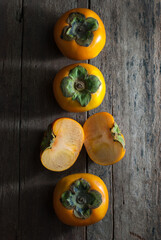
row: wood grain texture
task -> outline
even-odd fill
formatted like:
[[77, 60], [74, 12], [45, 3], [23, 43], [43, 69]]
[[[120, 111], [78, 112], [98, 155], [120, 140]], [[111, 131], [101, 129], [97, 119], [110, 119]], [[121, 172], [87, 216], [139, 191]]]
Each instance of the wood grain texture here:
[[76, 228], [63, 225], [57, 218], [53, 210], [52, 203], [52, 195], [55, 185], [62, 177], [73, 173], [86, 171], [86, 154], [84, 148], [73, 167], [68, 170], [61, 173], [50, 172], [41, 165], [40, 158], [40, 143], [44, 132], [49, 124], [56, 119], [62, 117], [69, 117], [75, 119], [83, 125], [86, 118], [86, 113], [79, 114], [65, 112], [59, 107], [54, 98], [52, 90], [52, 83], [56, 72], [65, 66], [75, 62], [66, 58], [60, 53], [55, 44], [53, 38], [53, 27], [57, 19], [66, 11], [77, 7], [77, 1], [75, 0], [69, 2], [65, 1], [28, 1], [24, 0], [24, 14], [23, 18], [24, 24], [23, 47], [22, 78], [22, 112], [21, 135], [21, 153], [20, 172], [21, 176], [20, 207], [20, 239], [26, 240], [31, 239], [37, 240], [44, 239], [52, 240], [57, 239], [65, 240], [72, 239], [81, 240], [85, 238], [85, 228]]
[[[154, 0], [72, 0], [68, 1], [34, 0], [30, 1], [24, 0], [2, 0], [0, 5], [0, 136], [1, 154], [0, 175], [0, 240], [7, 240], [94, 240], [161, 240], [161, 167], [160, 157], [161, 141], [161, 59], [161, 0]], [[54, 43], [52, 34], [54, 23], [66, 11], [77, 7], [88, 7], [98, 13], [105, 25], [107, 36], [105, 48], [96, 58], [88, 61], [101, 70], [105, 78], [107, 89], [105, 98], [101, 106], [94, 110], [87, 113], [69, 113], [60, 109], [53, 96], [52, 89], [52, 83], [56, 72], [64, 66], [77, 62], [64, 58]], [[75, 119], [83, 125], [88, 116], [100, 111], [106, 111], [113, 114], [125, 137], [127, 151], [124, 159], [112, 166], [105, 167], [95, 164], [89, 159], [86, 165], [86, 153], [84, 148], [75, 164], [68, 170], [61, 173], [50, 172], [41, 165], [39, 154], [41, 140], [47, 125], [57, 118], [62, 117], [70, 117]], [[63, 177], [69, 174], [86, 171], [100, 176], [107, 185], [110, 199], [109, 209], [104, 219], [98, 223], [88, 227], [70, 227], [63, 224], [57, 219], [52, 206], [52, 194], [56, 183]]]
[[[128, 4], [125, 0], [117, 9], [118, 21], [119, 26], [123, 24], [124, 28], [118, 28], [117, 47], [117, 76], [114, 80], [113, 90], [115, 97], [113, 107], [114, 116], [118, 115], [123, 120], [120, 124], [122, 129], [124, 129], [127, 146], [126, 158], [117, 165], [114, 166], [114, 214], [115, 228], [114, 230], [116, 239], [134, 239], [138, 238], [148, 240], [161, 238], [158, 222], [158, 214], [161, 214], [161, 210], [158, 212], [157, 188], [159, 183], [158, 175], [159, 165], [159, 119], [158, 102], [155, 101], [156, 94], [160, 87], [160, 83], [158, 79], [158, 68], [155, 74], [154, 47], [155, 32], [158, 32], [155, 26], [155, 21], [158, 22], [154, 15], [154, 1], [130, 1]], [[158, 48], [156, 50], [158, 54], [161, 49]]]
[[18, 0], [13, 0], [9, 2], [7, 1], [1, 1], [0, 4], [0, 137], [0, 144], [1, 148], [0, 159], [0, 240], [15, 240], [17, 235], [19, 221], [18, 223], [19, 211], [19, 150], [20, 152], [19, 143], [20, 110], [21, 86], [21, 48], [22, 26], [20, 18], [22, 7]]
[[[114, 19], [112, 19], [110, 13], [113, 9], [111, 1], [99, 1], [95, 0], [90, 2], [90, 9], [94, 11], [99, 15], [103, 22], [105, 26], [106, 32], [106, 43], [104, 48], [101, 52], [96, 58], [89, 61], [89, 63], [99, 68], [103, 75], [106, 83], [106, 94], [102, 104], [97, 108], [89, 112], [88, 115], [89, 116], [93, 115], [94, 113], [106, 111], [105, 112], [113, 113], [112, 105], [113, 101], [113, 79], [114, 75], [113, 74], [115, 70], [113, 60], [113, 56], [115, 52], [115, 44], [112, 38], [115, 26]], [[113, 190], [112, 185], [113, 181], [112, 170], [112, 166], [102, 166], [97, 164], [93, 162], [89, 159], [88, 164], [88, 171], [93, 174], [98, 175], [105, 183], [107, 187], [109, 194], [109, 208], [105, 217], [102, 221], [88, 227], [87, 230], [87, 240], [96, 240], [113, 239]]]
[[[119, 240], [126, 239], [140, 239], [144, 240], [161, 239], [160, 224], [161, 209], [160, 198], [160, 117], [160, 85], [161, 75], [160, 68], [161, 64], [160, 29], [161, 24], [160, 11], [160, 1], [116, 1], [104, 1], [102, 6], [100, 1], [91, 1], [91, 8], [101, 15], [106, 27], [108, 49], [104, 49], [104, 58], [101, 52], [99, 57], [91, 61], [92, 64], [102, 67], [102, 63], [107, 68], [102, 68], [103, 73], [107, 78], [108, 83], [112, 82], [111, 92], [106, 94], [106, 102], [112, 96], [112, 109], [105, 103], [95, 111], [106, 110], [112, 112], [117, 122], [125, 135], [127, 152], [123, 160], [113, 166], [112, 173], [112, 177], [113, 181], [109, 182], [111, 175], [107, 172], [104, 177], [107, 183], [108, 189], [112, 182], [113, 194], [111, 201], [113, 201], [113, 210], [110, 204], [110, 209], [103, 224], [98, 225], [88, 228], [88, 239], [115, 239]], [[99, 174], [98, 170], [98, 166], [91, 164], [89, 167], [90, 171]], [[112, 217], [113, 214], [113, 235], [112, 232], [112, 224], [107, 224]], [[99, 167], [102, 172], [105, 168]]]

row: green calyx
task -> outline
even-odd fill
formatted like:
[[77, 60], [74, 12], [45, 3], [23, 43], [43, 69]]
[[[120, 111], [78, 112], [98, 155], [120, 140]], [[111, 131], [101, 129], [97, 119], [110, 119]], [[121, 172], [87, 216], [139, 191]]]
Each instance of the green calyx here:
[[111, 128], [111, 132], [113, 136], [114, 141], [116, 141], [120, 142], [120, 143], [123, 147], [125, 150], [125, 141], [122, 135], [121, 136], [121, 132], [116, 122], [114, 122], [114, 125], [112, 129]]
[[91, 43], [93, 39], [93, 31], [95, 31], [97, 30], [99, 25], [97, 20], [91, 17], [87, 18], [82, 14], [78, 12], [72, 12], [74, 13], [70, 13], [68, 17], [67, 22], [69, 25], [64, 27], [63, 32], [62, 30], [61, 38], [68, 41], [75, 40], [77, 44], [81, 46], [88, 47]]
[[97, 92], [97, 91], [101, 84], [100, 80], [94, 75], [88, 75], [87, 70], [83, 67], [79, 65], [78, 66], [74, 68], [71, 70], [70, 71], [68, 76], [62, 79], [61, 84], [61, 89], [64, 97], [71, 97], [73, 101], [74, 100], [78, 101], [82, 107], [83, 107], [87, 106], [91, 99], [91, 94]]
[[92, 212], [92, 209], [98, 208], [101, 205], [102, 201], [102, 196], [98, 191], [90, 189], [90, 185], [85, 179], [81, 178], [77, 180], [70, 186], [70, 189], [62, 194], [60, 200], [63, 206], [68, 209], [70, 210], [73, 209], [73, 214], [78, 218], [85, 219], [89, 218]]
[[54, 143], [56, 137], [53, 133], [52, 128], [52, 124], [49, 125], [47, 130], [44, 134], [43, 140], [42, 140], [40, 148], [41, 148], [41, 152], [42, 152], [48, 148], [52, 148], [52, 144]]

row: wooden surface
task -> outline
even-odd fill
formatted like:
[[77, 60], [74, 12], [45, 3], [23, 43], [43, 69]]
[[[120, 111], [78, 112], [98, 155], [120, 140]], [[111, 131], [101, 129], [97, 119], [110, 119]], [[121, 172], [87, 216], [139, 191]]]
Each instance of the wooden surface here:
[[[0, 137], [1, 155], [0, 153], [0, 240], [7, 240], [124, 240], [161, 240], [161, 234], [161, 126], [161, 105], [160, 101], [161, 83], [161, 0], [74, 0], [66, 1], [34, 0], [30, 1], [24, 0], [2, 0], [0, 5]], [[87, 62], [98, 67], [102, 72], [106, 80], [107, 90], [105, 98], [101, 106], [87, 113], [68, 113], [60, 109], [53, 96], [52, 89], [52, 81], [57, 71], [62, 67], [75, 62], [63, 57], [57, 48], [53, 40], [52, 33], [53, 26], [56, 21], [65, 11], [77, 7], [84, 7], [89, 8], [97, 12], [104, 22], [107, 34], [107, 39], [105, 47], [98, 57]], [[54, 173], [47, 170], [41, 165], [39, 157], [39, 147], [43, 133], [49, 123], [59, 117], [67, 116], [75, 119], [83, 124], [90, 115], [101, 111], [106, 111], [114, 115], [116, 121], [119, 125], [126, 139], [126, 154], [123, 160], [112, 166], [103, 167], [92, 162], [88, 157], [84, 148], [74, 166], [68, 170], [61, 173]], [[56, 182], [64, 176], [78, 172], [89, 172], [100, 176], [105, 182], [109, 191], [110, 202], [108, 211], [104, 219], [97, 224], [87, 227], [70, 227], [62, 224], [57, 218], [52, 208], [52, 193]]]

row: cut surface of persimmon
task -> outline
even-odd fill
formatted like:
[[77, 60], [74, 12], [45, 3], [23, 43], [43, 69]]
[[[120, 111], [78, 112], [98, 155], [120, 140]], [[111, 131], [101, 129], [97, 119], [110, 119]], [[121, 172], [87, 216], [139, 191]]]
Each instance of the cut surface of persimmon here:
[[54, 171], [63, 171], [67, 169], [73, 165], [77, 158], [82, 147], [84, 138], [84, 134], [82, 126], [76, 121], [72, 119], [68, 118], [61, 118], [59, 119], [58, 119], [48, 126], [48, 128], [44, 135], [44, 137], [41, 144], [41, 151], [40, 156], [42, 164], [48, 169]]
[[84, 143], [85, 147], [90, 158], [95, 162], [101, 165], [108, 165], [113, 164], [119, 161], [124, 157], [125, 153], [125, 142], [124, 137], [121, 132], [112, 115], [106, 112], [101, 112], [93, 115], [87, 119], [83, 127], [85, 136]]

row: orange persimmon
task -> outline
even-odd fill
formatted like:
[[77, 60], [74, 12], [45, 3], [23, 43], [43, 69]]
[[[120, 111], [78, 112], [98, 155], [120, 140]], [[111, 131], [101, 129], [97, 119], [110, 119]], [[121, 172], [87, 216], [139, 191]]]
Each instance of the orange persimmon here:
[[58, 72], [55, 77], [53, 84], [53, 90], [55, 97], [61, 108], [67, 111], [76, 112], [81, 112], [88, 111], [97, 107], [101, 104], [103, 100], [105, 95], [106, 89], [105, 81], [103, 76], [99, 69], [92, 65], [84, 63], [80, 63], [78, 64], [73, 64], [65, 67]]
[[76, 174], [68, 175], [60, 180], [56, 185], [53, 195], [53, 206], [56, 214], [60, 220], [64, 223], [68, 225], [77, 226], [84, 226], [88, 225], [93, 224], [103, 219], [107, 211], [109, 202], [108, 192], [107, 188], [105, 184], [99, 177], [92, 174], [86, 173], [78, 173]]
[[49, 125], [47, 130], [44, 135], [44, 137], [41, 144], [41, 151], [40, 156], [43, 166], [50, 170], [55, 171], [63, 171], [67, 169], [73, 165], [77, 158], [82, 147], [84, 138], [84, 134], [82, 126], [76, 121], [72, 119], [68, 118], [59, 118]]
[[79, 60], [84, 60], [93, 58], [97, 56], [103, 48], [105, 44], [106, 40], [106, 34], [104, 25], [102, 21], [98, 15], [93, 11], [89, 9], [85, 8], [77, 8], [69, 11], [62, 15], [58, 20], [55, 25], [54, 30], [54, 38], [57, 45], [60, 50], [63, 54], [65, 56], [72, 59]]
[[125, 141], [124, 137], [121, 132], [112, 115], [106, 112], [101, 112], [93, 115], [88, 118], [83, 126], [85, 139], [84, 140], [84, 144], [87, 152], [90, 158], [95, 162], [101, 165], [108, 165], [113, 164], [119, 161], [124, 157], [125, 153]]

